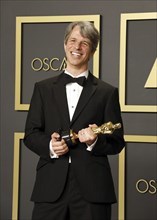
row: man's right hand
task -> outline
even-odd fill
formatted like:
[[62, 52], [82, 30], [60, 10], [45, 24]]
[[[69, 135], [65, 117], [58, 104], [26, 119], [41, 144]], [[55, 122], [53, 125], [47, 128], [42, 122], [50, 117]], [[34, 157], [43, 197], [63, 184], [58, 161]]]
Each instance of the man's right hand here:
[[60, 141], [60, 135], [58, 133], [54, 132], [51, 136], [51, 140], [52, 148], [54, 152], [57, 156], [61, 156], [65, 154], [69, 151], [69, 149], [65, 141], [63, 140], [65, 139], [61, 139]]

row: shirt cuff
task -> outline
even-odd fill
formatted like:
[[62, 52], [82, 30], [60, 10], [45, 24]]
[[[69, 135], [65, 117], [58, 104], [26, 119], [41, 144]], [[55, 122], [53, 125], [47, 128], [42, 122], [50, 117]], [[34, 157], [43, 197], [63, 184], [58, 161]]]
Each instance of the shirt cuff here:
[[87, 149], [85, 150], [89, 151], [93, 151], [92, 150], [94, 147], [98, 139], [98, 137], [93, 144], [89, 145], [87, 145]]
[[59, 157], [54, 151], [52, 147], [52, 141], [50, 141], [49, 146], [50, 153], [50, 157], [51, 159], [55, 158], [59, 158]]

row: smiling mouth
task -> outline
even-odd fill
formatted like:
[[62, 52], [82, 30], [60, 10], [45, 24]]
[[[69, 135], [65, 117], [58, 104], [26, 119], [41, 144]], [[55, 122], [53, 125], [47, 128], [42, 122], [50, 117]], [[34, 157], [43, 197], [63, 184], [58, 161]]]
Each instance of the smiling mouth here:
[[71, 54], [75, 56], [81, 56], [81, 54], [76, 52], [72, 52]]

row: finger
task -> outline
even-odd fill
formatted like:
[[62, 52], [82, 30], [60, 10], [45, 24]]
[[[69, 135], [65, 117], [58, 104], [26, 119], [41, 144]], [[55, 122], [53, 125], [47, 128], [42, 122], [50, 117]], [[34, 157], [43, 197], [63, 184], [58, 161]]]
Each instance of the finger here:
[[67, 147], [61, 147], [56, 149], [55, 152], [58, 156], [66, 154], [69, 150], [70, 149], [66, 146]]
[[57, 152], [56, 154], [59, 156], [66, 154], [69, 150], [68, 147], [66, 150]]
[[85, 134], [86, 130], [87, 129], [81, 129], [78, 133], [80, 136]]
[[95, 124], [89, 124], [89, 127], [92, 128], [96, 128], [99, 127]]
[[59, 142], [55, 142], [53, 146], [53, 149], [56, 154], [60, 153], [64, 153], [68, 151], [69, 149], [66, 143]]
[[56, 132], [54, 132], [51, 136], [52, 140], [56, 141], [60, 139], [60, 135]]

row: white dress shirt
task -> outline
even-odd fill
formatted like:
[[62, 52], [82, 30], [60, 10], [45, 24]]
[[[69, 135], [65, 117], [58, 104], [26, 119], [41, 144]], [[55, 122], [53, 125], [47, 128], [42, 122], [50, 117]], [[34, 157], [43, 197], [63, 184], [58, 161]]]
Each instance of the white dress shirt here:
[[[73, 82], [75, 83], [70, 83], [66, 85], [66, 92], [68, 105], [70, 121], [71, 121], [77, 105], [81, 94], [83, 89], [83, 87], [79, 85], [80, 84]], [[58, 158], [58, 154], [57, 156], [53, 150], [51, 140], [50, 142], [50, 157], [53, 158]], [[82, 73], [75, 77], [79, 77], [84, 76], [85, 76], [87, 79], [88, 75], [88, 70]], [[92, 145], [88, 146], [87, 145], [87, 150], [90, 151], [92, 150], [96, 142], [95, 141]], [[65, 69], [65, 74], [67, 74], [73, 77], [74, 77], [72, 74], [71, 74], [66, 70]], [[69, 162], [71, 162], [71, 158], [69, 158]]]

